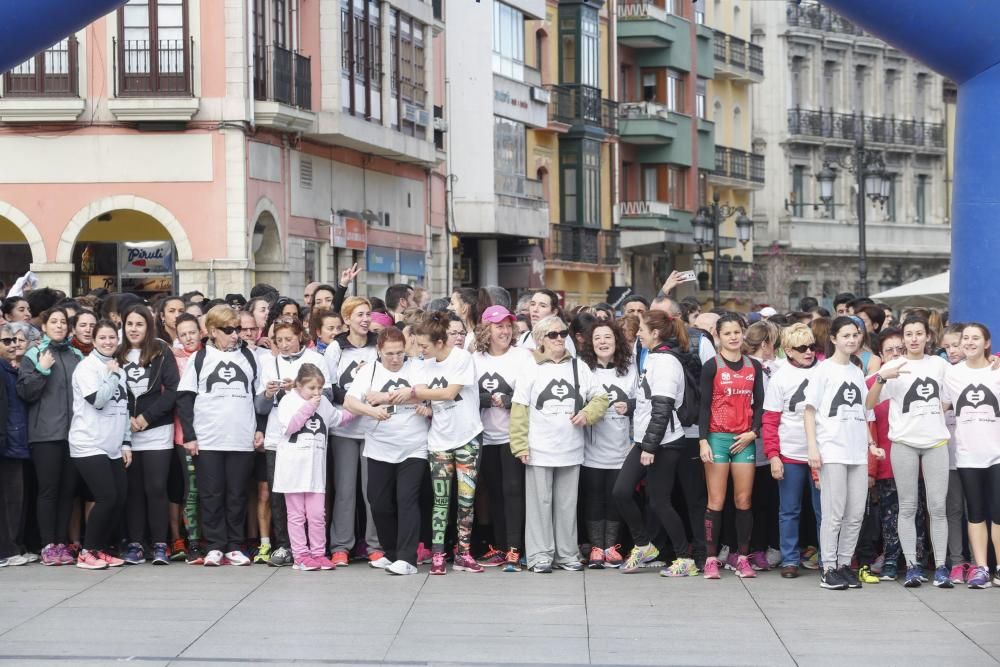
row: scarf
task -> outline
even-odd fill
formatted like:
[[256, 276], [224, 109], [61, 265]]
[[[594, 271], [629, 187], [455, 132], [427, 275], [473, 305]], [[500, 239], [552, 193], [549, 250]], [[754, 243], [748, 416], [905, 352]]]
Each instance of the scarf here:
[[70, 345], [74, 348], [80, 352], [85, 356], [90, 354], [93, 351], [94, 347], [93, 343], [84, 343], [76, 337], [70, 338]]

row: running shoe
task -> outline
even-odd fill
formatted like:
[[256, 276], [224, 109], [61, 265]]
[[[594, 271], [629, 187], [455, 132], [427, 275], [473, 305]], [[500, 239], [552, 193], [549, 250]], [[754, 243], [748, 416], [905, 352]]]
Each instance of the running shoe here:
[[417, 567], [404, 560], [397, 560], [385, 568], [386, 572], [392, 575], [411, 575], [419, 573]]
[[621, 544], [616, 544], [604, 551], [604, 568], [619, 568], [624, 561], [624, 558], [620, 552]]
[[153, 552], [152, 565], [165, 565], [169, 564], [170, 560], [168, 555], [168, 551], [166, 543], [155, 543], [153, 546]]
[[109, 567], [122, 567], [124, 564], [124, 560], [108, 553], [103, 551], [98, 551], [97, 555], [100, 559], [107, 563]]
[[268, 565], [274, 567], [282, 567], [293, 563], [293, 556], [287, 548], [282, 546], [272, 552], [268, 561]]
[[445, 554], [442, 552], [432, 552], [432, 562], [430, 572], [431, 575], [445, 575], [447, 570], [446, 571]]
[[751, 567], [756, 571], [767, 571], [772, 568], [766, 553], [762, 551], [758, 551], [750, 554], [748, 558]]
[[828, 568], [821, 574], [820, 584], [821, 588], [832, 590], [846, 590], [848, 587], [848, 582], [843, 579], [839, 571], [833, 568]]
[[993, 584], [999, 586], [1000, 586], [1000, 566], [998, 566], [993, 580]]
[[172, 542], [170, 550], [170, 560], [176, 562], [182, 561], [186, 560], [187, 555], [185, 541], [179, 537]]
[[[379, 550], [374, 550], [367, 553], [365, 557], [369, 562], [370, 566], [374, 562], [383, 560], [387, 560], [383, 551]], [[383, 570], [384, 566], [374, 566], [372, 567], [376, 567]]]
[[591, 548], [590, 555], [589, 555], [587, 567], [591, 569], [602, 569], [605, 565], [605, 553], [603, 549], [595, 546]]
[[196, 544], [192, 544], [188, 551], [185, 560], [188, 565], [205, 565], [205, 555], [202, 549]]
[[463, 554], [456, 554], [453, 563], [452, 569], [456, 571], [465, 571], [475, 573], [480, 573], [484, 572], [484, 568], [482, 564], [478, 563], [468, 552]]
[[364, 542], [358, 542], [355, 546], [351, 555], [352, 558], [356, 560], [364, 560], [369, 558], [368, 545]]
[[737, 553], [730, 551], [725, 559], [719, 558], [725, 565], [725, 569], [730, 570], [735, 572], [737, 569], [739, 559], [739, 555]]
[[424, 543], [420, 542], [417, 548], [417, 565], [425, 564], [431, 562], [432, 558], [432, 554], [430, 550], [425, 547]]
[[887, 562], [884, 565], [880, 574], [880, 581], [896, 581], [898, 574], [898, 569], [896, 564]]
[[335, 565], [337, 567], [349, 567], [349, 556], [347, 552], [340, 551], [336, 551], [331, 554], [331, 560]]
[[547, 561], [542, 561], [533, 566], [532, 566], [531, 570], [533, 573], [546, 574], [552, 573], [552, 564]]
[[[390, 560], [383, 555], [383, 556], [373, 560], [369, 560], [369, 567], [376, 569], [383, 569], [392, 563]], [[379, 551], [374, 553], [380, 553]]]
[[225, 562], [230, 565], [237, 566], [248, 566], [252, 564], [252, 562], [250, 558], [240, 550], [233, 550], [225, 554]]
[[128, 544], [127, 550], [124, 559], [125, 563], [131, 565], [137, 565], [145, 562], [145, 556], [141, 543], [133, 542]]
[[728, 562], [731, 551], [728, 545], [721, 545], [718, 551], [717, 559], [722, 563], [726, 563]]
[[703, 571], [703, 577], [706, 579], [719, 579], [721, 578], [720, 574], [721, 564], [718, 558], [707, 557]]
[[578, 572], [584, 569], [582, 563], [576, 560], [556, 564], [556, 567], [566, 571]]
[[743, 578], [754, 578], [757, 576], [755, 571], [752, 566], [748, 556], [739, 555], [737, 561], [735, 570], [736, 576]]
[[40, 562], [40, 555], [33, 552], [27, 552], [23, 554], [29, 564], [34, 563]]
[[70, 565], [75, 564], [77, 557], [82, 549], [81, 545], [76, 543], [70, 543], [64, 547], [62, 558], [62, 563], [65, 565]]
[[[319, 556], [313, 556], [312, 558], [314, 562], [318, 565], [321, 570], [325, 571], [334, 570], [336, 567], [334, 563], [328, 558], [324, 555]], [[272, 559], [274, 557], [272, 554]]]
[[203, 562], [203, 566], [216, 567], [223, 565], [224, 555], [220, 550], [211, 550], [204, 556]]
[[769, 547], [766, 552], [765, 556], [769, 566], [769, 568], [774, 568], [780, 565], [782, 561], [782, 556], [780, 550], [770, 547]]
[[808, 546], [801, 554], [802, 558], [801, 563], [802, 567], [813, 570], [819, 570], [819, 559], [820, 555], [818, 549], [813, 546]]
[[971, 567], [967, 580], [968, 588], [973, 589], [983, 589], [991, 587], [992, 585], [988, 568], [983, 565], [978, 567]]
[[660, 553], [654, 544], [650, 543], [641, 547], [637, 546], [633, 548], [628, 558], [619, 570], [622, 572], [628, 574], [636, 572], [645, 564], [655, 560]]
[[857, 589], [862, 588], [862, 582], [855, 571], [849, 565], [843, 565], [837, 570], [842, 580], [846, 582], [849, 588]]
[[909, 566], [906, 571], [903, 586], [910, 588], [914, 588], [922, 586], [922, 572], [920, 566]]
[[76, 562], [78, 568], [90, 570], [101, 570], [109, 568], [109, 564], [99, 557], [98, 553], [87, 550], [81, 550]]
[[9, 560], [8, 558], [0, 558], [0, 568], [4, 568], [9, 566], [10, 565]]
[[874, 561], [870, 564], [870, 572], [876, 575], [880, 575], [885, 563], [885, 559], [884, 554], [879, 554]]
[[667, 577], [686, 577], [697, 576], [699, 572], [694, 560], [690, 558], [676, 558], [669, 567], [665, 568], [660, 571], [660, 576]]
[[253, 558], [253, 564], [267, 564], [272, 554], [270, 543], [261, 543], [258, 548]]
[[942, 565], [935, 569], [934, 576], [933, 585], [938, 588], [953, 588], [954, 586], [950, 576], [950, 572], [946, 565]]
[[880, 578], [873, 573], [871, 566], [865, 565], [860, 568], [857, 575], [859, 581], [863, 584], [876, 584], [880, 583]]
[[8, 566], [21, 566], [25, 565], [29, 563], [29, 561], [25, 555], [15, 554], [17, 555], [12, 556], [7, 559]]
[[320, 566], [313, 557], [307, 555], [300, 559], [295, 560], [292, 569], [304, 571], [316, 571], [320, 569]]
[[493, 545], [489, 545], [489, 548], [486, 554], [477, 560], [479, 564], [484, 567], [496, 567], [504, 564], [507, 559], [506, 553], [495, 549]]
[[505, 563], [502, 570], [504, 572], [521, 572], [522, 568], [521, 562], [521, 558], [517, 549], [512, 547], [507, 553]]
[[967, 563], [962, 563], [952, 567], [950, 573], [950, 579], [953, 584], [960, 584], [965, 583], [970, 574], [971, 566]]

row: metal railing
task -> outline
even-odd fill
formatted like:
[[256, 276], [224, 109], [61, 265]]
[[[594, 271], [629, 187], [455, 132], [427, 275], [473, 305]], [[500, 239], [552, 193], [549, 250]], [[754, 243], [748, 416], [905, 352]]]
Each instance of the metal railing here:
[[861, 36], [865, 34], [860, 27], [826, 7], [812, 2], [800, 3], [795, 0], [789, 0], [786, 6], [787, 24], [792, 27], [807, 28], [827, 32]]
[[497, 194], [512, 196], [522, 197], [530, 199], [544, 200], [544, 194], [541, 180], [527, 178], [526, 176], [518, 174], [510, 174], [499, 172], [495, 172], [494, 177], [494, 187]]
[[764, 65], [763, 50], [761, 46], [750, 43], [748, 46], [749, 60], [748, 69], [753, 72], [763, 75], [764, 71]]
[[720, 31], [714, 31], [714, 59], [720, 63], [727, 63], [735, 69], [748, 70], [757, 74], [764, 74], [763, 59], [763, 51], [761, 47]]
[[[722, 255], [719, 259], [719, 287], [721, 291], [742, 292], [760, 292], [766, 290], [766, 274], [763, 269], [753, 264]], [[699, 277], [699, 288], [705, 291], [712, 290], [712, 261], [707, 261], [703, 271]]]
[[192, 56], [194, 45], [193, 37], [188, 40], [159, 40], [154, 44], [146, 40], [118, 40], [116, 36], [113, 41], [116, 96], [189, 96], [193, 93], [192, 78]]
[[639, 19], [654, 19], [665, 20], [668, 12], [665, 8], [658, 5], [652, 0], [623, 0], [617, 4], [617, 15], [620, 20]]
[[722, 146], [715, 145], [715, 166], [714, 173], [719, 176], [761, 183], [764, 183], [764, 156]]
[[600, 265], [614, 265], [619, 262], [620, 248], [620, 234], [618, 230], [608, 230], [569, 225], [551, 224], [549, 238], [545, 243], [547, 259], [559, 261], [577, 262]]
[[798, 108], [788, 109], [788, 127], [790, 134], [853, 141], [860, 139], [870, 142], [939, 148], [945, 148], [945, 124], [923, 121], [898, 119], [891, 117], [886, 117], [839, 113], [828, 110], [810, 110]]
[[262, 101], [273, 101], [307, 110], [311, 109], [311, 58], [277, 45], [272, 44], [266, 48], [266, 57], [257, 61], [265, 64], [264, 72], [255, 72], [254, 98]]
[[70, 36], [9, 71], [4, 74], [4, 97], [78, 97], [78, 43], [75, 36]]
[[618, 103], [612, 100], [601, 99], [601, 89], [584, 85], [551, 85], [546, 87], [550, 93], [548, 108], [550, 120], [567, 124], [582, 123], [601, 127], [610, 134], [618, 134]]
[[665, 202], [646, 200], [637, 200], [633, 201], [622, 201], [617, 204], [620, 218], [659, 216], [669, 217], [671, 214], [671, 205]]

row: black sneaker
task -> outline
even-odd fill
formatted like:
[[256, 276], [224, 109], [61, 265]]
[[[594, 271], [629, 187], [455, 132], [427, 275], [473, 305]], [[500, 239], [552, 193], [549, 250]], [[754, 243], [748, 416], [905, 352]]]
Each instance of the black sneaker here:
[[820, 585], [823, 588], [831, 590], [846, 590], [848, 587], [848, 582], [844, 580], [839, 571], [832, 568], [824, 570], [821, 576]]
[[847, 583], [848, 588], [862, 588], [862, 583], [858, 578], [856, 572], [848, 566], [844, 565], [839, 568], [838, 573], [843, 580]]

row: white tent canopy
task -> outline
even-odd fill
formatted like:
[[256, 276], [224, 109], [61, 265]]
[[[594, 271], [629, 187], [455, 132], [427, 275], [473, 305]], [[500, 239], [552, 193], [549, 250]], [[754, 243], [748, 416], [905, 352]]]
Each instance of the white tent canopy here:
[[947, 307], [949, 302], [950, 282], [950, 270], [940, 274], [914, 281], [876, 294], [870, 297], [876, 301], [888, 303], [893, 306], [912, 307], [920, 306], [929, 307]]

